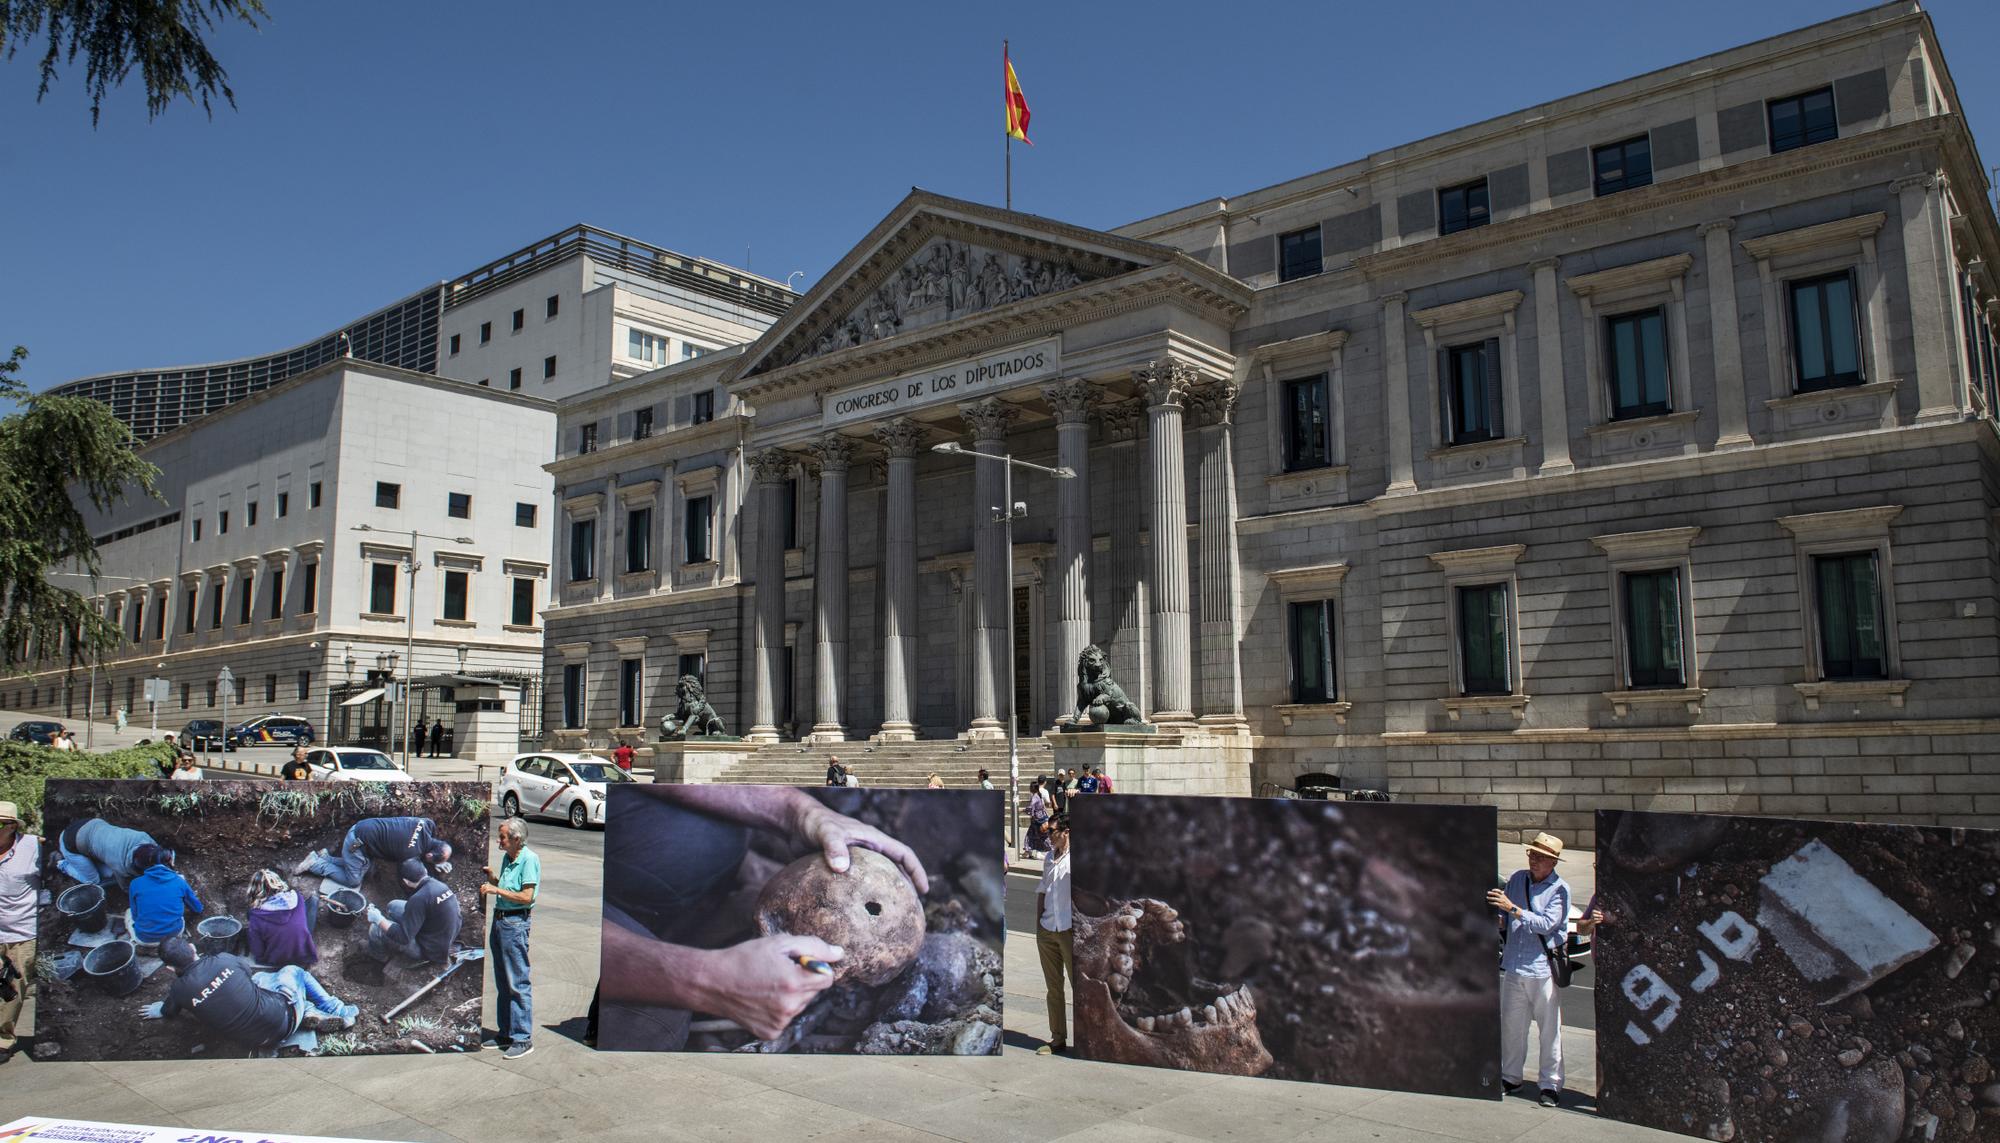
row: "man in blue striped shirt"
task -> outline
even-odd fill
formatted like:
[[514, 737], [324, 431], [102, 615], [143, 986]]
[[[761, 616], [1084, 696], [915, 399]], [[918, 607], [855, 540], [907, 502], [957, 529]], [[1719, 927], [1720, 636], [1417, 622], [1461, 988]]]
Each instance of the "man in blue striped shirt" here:
[[1540, 832], [1526, 845], [1528, 868], [1512, 874], [1505, 889], [1489, 890], [1488, 903], [1505, 914], [1506, 933], [1501, 962], [1502, 1044], [1501, 1078], [1504, 1092], [1512, 1094], [1523, 1082], [1529, 1023], [1536, 1024], [1539, 1035], [1539, 1102], [1546, 1107], [1559, 1106], [1562, 1084], [1560, 990], [1556, 985], [1547, 953], [1551, 945], [1559, 949], [1565, 939], [1571, 892], [1556, 870], [1563, 847], [1561, 839]]

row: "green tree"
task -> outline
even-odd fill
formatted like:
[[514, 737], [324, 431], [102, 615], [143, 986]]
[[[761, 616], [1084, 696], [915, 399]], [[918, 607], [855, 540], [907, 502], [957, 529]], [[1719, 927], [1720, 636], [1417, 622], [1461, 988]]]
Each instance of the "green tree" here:
[[236, 104], [224, 70], [204, 42], [204, 33], [214, 28], [216, 19], [237, 18], [254, 28], [265, 13], [262, 0], [0, 0], [0, 47], [10, 60], [24, 43], [46, 36], [46, 47], [40, 60], [39, 102], [57, 77], [58, 66], [83, 58], [93, 126], [97, 125], [104, 96], [138, 66], [145, 89], [149, 119], [158, 117], [177, 97], [197, 101], [212, 118], [211, 97], [219, 96], [233, 108]]
[[73, 492], [102, 512], [140, 491], [158, 500], [157, 468], [136, 455], [134, 434], [105, 404], [88, 398], [31, 393], [18, 375], [28, 351], [18, 345], [0, 366], [0, 403], [17, 402], [19, 410], [0, 420], [0, 670], [18, 672], [29, 666], [24, 656], [31, 641], [37, 649], [62, 649], [70, 668], [115, 647], [121, 632], [89, 606], [79, 591], [50, 582], [47, 572], [70, 569], [94, 576], [101, 568], [96, 546]]

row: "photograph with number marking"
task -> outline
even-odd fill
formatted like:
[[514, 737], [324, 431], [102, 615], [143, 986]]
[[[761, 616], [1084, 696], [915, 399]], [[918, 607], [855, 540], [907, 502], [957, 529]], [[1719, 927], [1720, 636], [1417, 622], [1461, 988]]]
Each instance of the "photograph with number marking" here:
[[1600, 811], [1595, 988], [1602, 1112], [1620, 1120], [1710, 1140], [1782, 1143], [1963, 1143], [2000, 1138], [2000, 1081], [1992, 1060], [2000, 1042], [2000, 932], [1993, 923], [2000, 906], [2000, 831], [1706, 815]]

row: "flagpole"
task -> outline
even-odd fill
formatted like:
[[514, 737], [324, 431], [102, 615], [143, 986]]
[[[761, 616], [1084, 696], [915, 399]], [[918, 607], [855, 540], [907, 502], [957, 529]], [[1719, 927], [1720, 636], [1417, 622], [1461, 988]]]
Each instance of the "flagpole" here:
[[1003, 38], [1003, 98], [1008, 101], [1008, 120], [1007, 125], [1010, 129], [1003, 132], [1005, 140], [1005, 209], [1011, 211], [1011, 91], [1007, 88], [1005, 68], [1009, 50], [1009, 41]]

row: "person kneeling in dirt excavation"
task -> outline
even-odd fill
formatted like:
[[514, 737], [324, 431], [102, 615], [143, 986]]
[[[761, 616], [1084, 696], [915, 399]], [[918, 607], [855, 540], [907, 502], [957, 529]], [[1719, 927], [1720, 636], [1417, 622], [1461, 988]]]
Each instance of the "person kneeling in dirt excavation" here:
[[179, 936], [185, 932], [187, 911], [199, 915], [206, 910], [186, 880], [175, 869], [175, 851], [155, 845], [143, 845], [135, 852], [135, 861], [144, 867], [144, 872], [132, 880], [128, 889], [129, 907], [126, 916], [128, 928], [140, 952], [145, 953], [166, 939]]
[[81, 883], [101, 885], [109, 880], [122, 889], [147, 867], [136, 864], [135, 857], [141, 846], [157, 845], [151, 835], [141, 831], [115, 826], [102, 819], [84, 819], [70, 824], [59, 836], [57, 864], [61, 871]]
[[450, 872], [451, 845], [436, 836], [436, 826], [432, 819], [420, 817], [383, 817], [364, 819], [354, 824], [345, 836], [338, 856], [331, 856], [324, 848], [308, 854], [293, 869], [294, 874], [313, 873], [348, 888], [359, 889], [368, 871], [371, 860], [382, 860], [398, 867], [407, 859], [418, 858], [441, 874]]
[[329, 994], [309, 972], [295, 965], [264, 973], [243, 957], [227, 953], [198, 958], [188, 942], [174, 937], [161, 946], [160, 957], [177, 975], [164, 1000], [141, 1007], [138, 1014], [147, 1019], [171, 1018], [188, 1012], [203, 1029], [252, 1051], [270, 1050], [297, 1032], [310, 1017], [320, 1024], [351, 1028], [360, 1009]]
[[607, 880], [600, 1008], [617, 1009], [637, 1035], [621, 1034], [616, 1049], [684, 1050], [694, 1011], [731, 1020], [762, 1041], [776, 1040], [818, 994], [833, 984], [833, 976], [804, 966], [802, 959], [838, 963], [844, 950], [812, 936], [778, 934], [741, 941], [728, 948], [693, 947], [680, 942], [692, 919], [715, 917], [728, 897], [746, 887], [753, 898], [758, 886], [741, 884], [751, 827], [794, 837], [820, 848], [829, 870], [844, 874], [851, 866], [849, 847], [872, 849], [899, 865], [920, 896], [928, 891], [929, 881], [916, 854], [896, 838], [833, 810], [796, 788], [676, 785], [662, 798], [637, 799], [621, 812], [621, 831], [607, 836], [606, 867], [622, 866], [628, 873]]
[[275, 870], [263, 869], [252, 876], [248, 892], [250, 904], [246, 928], [249, 956], [256, 963], [275, 966], [292, 965], [311, 967], [318, 959], [315, 931], [319, 901], [316, 895], [297, 892]]
[[405, 899], [391, 901], [385, 911], [368, 906], [367, 955], [385, 962], [398, 954], [418, 962], [443, 964], [449, 960], [463, 918], [460, 903], [451, 889], [430, 875], [421, 861], [412, 858], [402, 862], [399, 873], [409, 895]]

